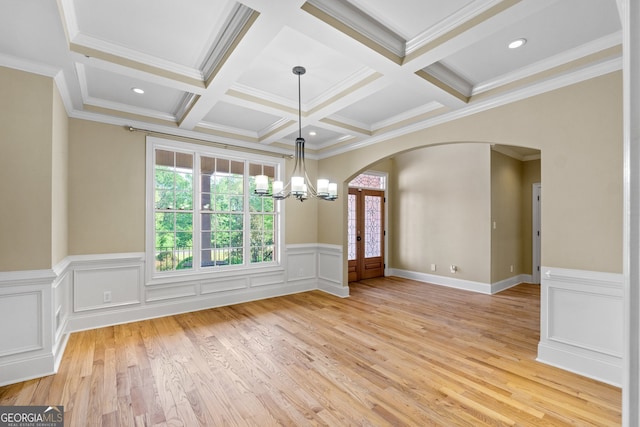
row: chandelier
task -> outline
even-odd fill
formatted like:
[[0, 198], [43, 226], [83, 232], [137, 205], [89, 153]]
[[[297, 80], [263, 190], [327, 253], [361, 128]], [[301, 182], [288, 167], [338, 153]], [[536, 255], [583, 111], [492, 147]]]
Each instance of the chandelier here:
[[305, 161], [305, 140], [302, 136], [301, 131], [301, 101], [300, 76], [306, 72], [305, 68], [301, 66], [295, 66], [292, 70], [294, 74], [298, 76], [298, 111], [299, 135], [296, 139], [294, 159], [295, 159], [294, 167], [289, 181], [286, 185], [281, 181], [274, 181], [272, 187], [272, 193], [269, 193], [269, 178], [265, 175], [260, 175], [256, 176], [256, 185], [255, 194], [262, 196], [270, 196], [277, 200], [281, 200], [292, 196], [302, 202], [310, 197], [317, 198], [324, 200], [332, 201], [337, 199], [337, 184], [329, 181], [328, 179], [317, 179], [317, 187], [314, 187], [306, 172]]

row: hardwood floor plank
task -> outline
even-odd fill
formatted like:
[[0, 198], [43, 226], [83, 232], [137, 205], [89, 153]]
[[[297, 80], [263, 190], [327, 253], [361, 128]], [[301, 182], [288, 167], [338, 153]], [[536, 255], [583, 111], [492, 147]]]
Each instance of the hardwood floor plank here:
[[492, 296], [473, 293], [392, 277], [364, 281], [350, 285], [351, 297], [342, 299], [316, 291], [76, 333], [69, 340], [58, 374], [0, 388], [0, 405], [64, 404], [67, 426], [168, 426], [172, 425], [205, 426], [336, 426], [347, 425], [372, 426], [396, 425], [419, 426], [612, 426], [620, 424], [621, 390], [535, 361], [539, 336], [540, 287], [523, 284]]

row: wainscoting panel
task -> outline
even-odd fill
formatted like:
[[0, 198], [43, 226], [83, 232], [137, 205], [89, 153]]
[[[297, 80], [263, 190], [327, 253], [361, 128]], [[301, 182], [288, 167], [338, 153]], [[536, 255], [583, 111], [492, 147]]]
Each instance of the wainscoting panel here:
[[5, 325], [0, 331], [0, 386], [41, 376], [51, 374], [55, 368], [53, 345], [54, 327], [52, 283], [55, 277], [54, 273], [50, 270], [39, 270], [35, 271], [9, 272], [0, 272], [0, 324]]
[[44, 348], [43, 339], [43, 321], [42, 316], [43, 309], [42, 292], [36, 290], [19, 293], [5, 294], [0, 294], [0, 309], [3, 317], [11, 320], [3, 325], [11, 326], [0, 328], [0, 357], [22, 353], [36, 350], [40, 350]]
[[122, 266], [124, 267], [112, 267], [93, 270], [83, 269], [74, 272], [74, 312], [80, 312], [90, 310], [136, 304], [140, 304], [140, 291], [142, 283], [141, 272], [139, 267]]
[[197, 289], [199, 284], [195, 283], [182, 283], [179, 285], [169, 285], [149, 287], [145, 288], [145, 302], [151, 302], [164, 301], [179, 298], [195, 297], [198, 293]]
[[241, 276], [243, 277], [226, 277], [218, 279], [209, 279], [201, 281], [201, 294], [205, 295], [215, 293], [222, 293], [249, 288], [249, 281], [247, 277]]
[[287, 281], [291, 282], [292, 281], [315, 279], [317, 278], [317, 272], [316, 268], [317, 264], [317, 245], [298, 244], [296, 245], [288, 245], [286, 251], [287, 273]]
[[349, 290], [348, 286], [343, 286], [342, 280], [343, 276], [343, 255], [342, 246], [335, 245], [322, 244], [318, 246], [317, 256], [318, 272], [318, 289], [322, 290], [328, 293], [341, 297], [349, 297]]
[[542, 290], [541, 301], [541, 337], [538, 349], [538, 360], [574, 372], [617, 386], [621, 386], [622, 376], [623, 336], [623, 275], [617, 274], [543, 267], [541, 281]]
[[260, 275], [250, 276], [250, 286], [251, 288], [267, 286], [282, 286], [285, 282], [283, 273], [274, 273], [276, 274]]

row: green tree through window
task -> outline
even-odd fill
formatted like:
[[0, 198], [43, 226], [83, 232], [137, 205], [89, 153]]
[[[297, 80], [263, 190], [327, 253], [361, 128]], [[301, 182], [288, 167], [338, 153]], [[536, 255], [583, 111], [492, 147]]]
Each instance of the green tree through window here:
[[184, 269], [188, 269], [192, 267], [189, 261], [192, 257], [193, 237], [193, 155], [189, 154], [156, 149], [155, 174], [155, 252], [156, 270], [161, 271]]
[[[276, 211], [273, 199], [254, 196], [255, 175], [268, 175], [272, 186], [275, 176], [275, 166], [197, 153], [186, 153], [156, 148], [154, 152], [154, 199], [155, 271], [164, 272], [178, 270], [201, 270], [276, 261]], [[199, 238], [194, 244], [194, 233], [198, 233]], [[198, 202], [194, 202], [197, 190]], [[195, 167], [199, 175], [194, 176]]]

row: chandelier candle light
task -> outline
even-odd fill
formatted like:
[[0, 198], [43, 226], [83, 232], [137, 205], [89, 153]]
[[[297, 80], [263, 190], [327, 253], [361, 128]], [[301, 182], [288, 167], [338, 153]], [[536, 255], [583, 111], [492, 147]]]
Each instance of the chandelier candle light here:
[[269, 194], [269, 178], [265, 175], [258, 175], [255, 179], [256, 186], [255, 193], [261, 196], [270, 196], [275, 199], [280, 200], [293, 196], [302, 202], [309, 197], [313, 197], [330, 201], [336, 200], [338, 196], [337, 191], [337, 184], [325, 179], [317, 179], [317, 188], [312, 185], [306, 171], [304, 150], [305, 140], [301, 134], [301, 101], [300, 76], [306, 72], [305, 68], [301, 66], [297, 66], [292, 69], [294, 74], [298, 76], [298, 89], [299, 135], [296, 139], [294, 168], [290, 180], [286, 185], [281, 181], [273, 181], [272, 194]]

